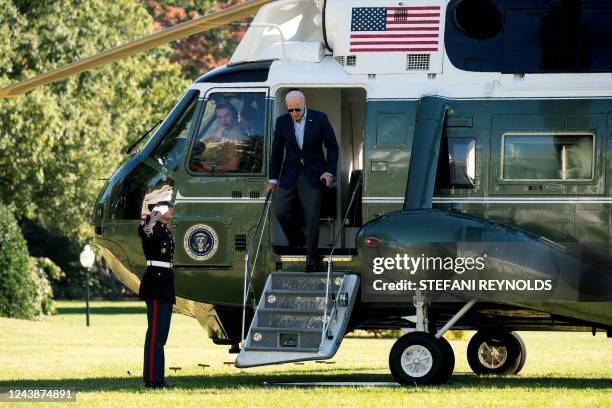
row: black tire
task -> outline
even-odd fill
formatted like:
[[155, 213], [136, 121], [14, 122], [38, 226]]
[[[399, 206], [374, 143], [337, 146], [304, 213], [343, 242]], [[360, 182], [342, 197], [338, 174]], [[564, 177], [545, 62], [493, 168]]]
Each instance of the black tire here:
[[512, 333], [516, 338], [518, 341], [520, 345], [521, 351], [521, 356], [519, 364], [512, 374], [517, 374], [521, 371], [525, 364], [527, 355], [527, 350], [524, 342], [522, 338], [516, 332], [512, 332]]
[[[398, 339], [392, 348], [389, 357], [389, 364], [392, 375], [399, 383], [409, 385], [432, 384], [438, 383], [445, 373], [444, 366], [444, 356], [446, 352], [443, 348], [443, 344], [432, 335], [427, 333], [419, 332], [413, 332], [405, 335]], [[408, 359], [413, 357], [413, 361]]]
[[524, 351], [524, 344], [522, 340], [515, 332], [493, 331], [478, 331], [471, 339], [468, 345], [467, 352], [467, 360], [474, 373], [484, 375], [490, 374], [499, 375], [507, 375], [517, 373], [522, 367], [526, 354]]
[[445, 338], [441, 337], [438, 341], [443, 354], [442, 366], [439, 371], [433, 382], [437, 384], [446, 382], [450, 377], [454, 369], [455, 363], [455, 359], [454, 352], [449, 342]]

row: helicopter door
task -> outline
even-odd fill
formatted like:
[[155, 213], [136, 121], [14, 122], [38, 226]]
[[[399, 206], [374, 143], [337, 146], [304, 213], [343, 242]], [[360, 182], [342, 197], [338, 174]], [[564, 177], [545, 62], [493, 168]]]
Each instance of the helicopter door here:
[[364, 199], [364, 223], [383, 214], [400, 209], [404, 201], [408, 172], [408, 168], [418, 106], [415, 101], [394, 101], [385, 101], [368, 102], [366, 109], [366, 125], [364, 187], [363, 193]]
[[202, 287], [183, 288], [187, 293], [191, 291], [210, 302], [227, 303], [241, 300], [243, 277], [243, 261], [247, 239], [255, 226], [265, 198], [266, 174], [265, 141], [268, 125], [268, 87], [262, 88], [212, 88], [206, 92], [203, 103], [185, 160], [175, 199], [175, 235], [178, 243], [174, 262], [176, 268], [184, 268], [197, 274]]

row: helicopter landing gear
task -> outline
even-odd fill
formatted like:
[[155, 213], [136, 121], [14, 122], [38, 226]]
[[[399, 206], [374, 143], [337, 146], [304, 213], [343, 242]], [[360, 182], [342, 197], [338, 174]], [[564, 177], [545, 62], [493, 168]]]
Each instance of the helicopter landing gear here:
[[389, 365], [393, 377], [402, 384], [439, 384], [447, 381], [454, 370], [455, 360], [454, 352], [448, 341], [441, 336], [454, 325], [476, 302], [472, 300], [466, 304], [434, 335], [427, 332], [428, 326], [426, 302], [421, 295], [420, 291], [417, 291], [413, 301], [416, 311], [415, 316], [404, 317], [415, 324], [416, 328], [396, 341], [391, 350], [389, 357]]
[[502, 375], [517, 374], [524, 366], [526, 359], [526, 348], [524, 343], [520, 336], [514, 332], [498, 331], [478, 331], [471, 339], [468, 345], [467, 352], [467, 356], [468, 362], [474, 373], [479, 374], [495, 374]]
[[403, 384], [436, 384], [444, 382], [449, 378], [454, 368], [454, 354], [449, 342], [442, 338], [437, 340], [432, 334], [421, 332], [413, 332], [405, 335], [396, 341], [391, 350], [389, 358], [389, 364], [393, 377], [399, 382]]

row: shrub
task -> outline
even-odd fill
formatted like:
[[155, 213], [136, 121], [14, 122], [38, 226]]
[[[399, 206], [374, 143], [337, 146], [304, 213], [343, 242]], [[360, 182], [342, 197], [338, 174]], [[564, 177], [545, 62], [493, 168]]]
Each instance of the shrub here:
[[11, 211], [5, 206], [0, 203], [0, 316], [16, 318], [31, 318], [37, 314], [35, 303], [37, 295], [37, 289], [31, 273], [31, 262], [24, 238]]
[[6, 206], [0, 204], [0, 316], [15, 318], [30, 319], [47, 314], [55, 313], [52, 288], [49, 279], [58, 280], [64, 275], [60, 268], [47, 258], [40, 258], [30, 257], [27, 249], [26, 242], [13, 214]]
[[50, 315], [55, 313], [55, 307], [53, 299], [53, 291], [49, 279], [58, 280], [65, 276], [61, 269], [48, 258], [40, 258], [30, 257], [30, 266], [31, 276], [36, 288], [36, 292], [33, 305], [35, 313], [39, 315]]

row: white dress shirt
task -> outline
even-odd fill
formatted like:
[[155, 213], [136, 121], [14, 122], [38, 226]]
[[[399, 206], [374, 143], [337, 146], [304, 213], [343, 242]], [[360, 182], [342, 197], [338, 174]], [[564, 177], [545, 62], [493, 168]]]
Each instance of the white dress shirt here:
[[301, 119], [297, 122], [293, 121], [294, 129], [295, 133], [296, 141], [301, 150], [302, 148], [303, 150], [304, 135], [307, 113], [307, 109], [305, 108]]

